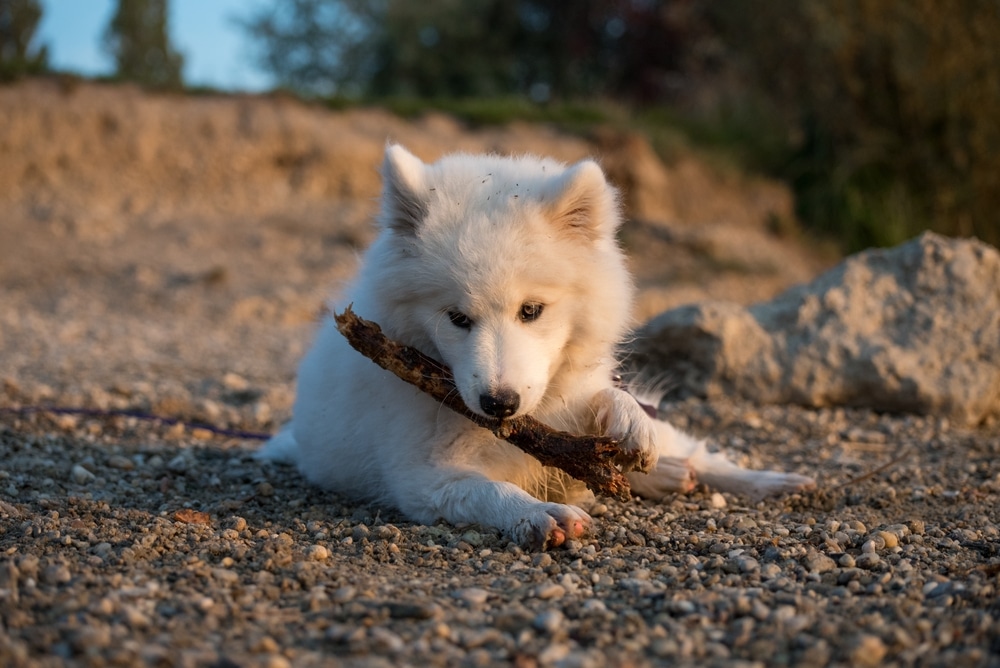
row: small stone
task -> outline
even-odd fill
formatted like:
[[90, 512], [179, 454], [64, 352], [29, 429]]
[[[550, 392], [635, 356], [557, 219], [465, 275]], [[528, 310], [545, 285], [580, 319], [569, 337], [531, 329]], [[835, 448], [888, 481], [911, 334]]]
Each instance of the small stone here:
[[483, 535], [476, 531], [470, 530], [462, 533], [461, 540], [474, 547], [480, 547], [483, 543]]
[[100, 542], [92, 547], [91, 550], [95, 555], [103, 559], [110, 555], [112, 551], [112, 545], [108, 542]]
[[553, 583], [549, 583], [547, 584], [540, 584], [535, 590], [535, 596], [540, 599], [544, 600], [561, 598], [566, 592], [565, 588], [561, 585]]
[[263, 481], [258, 484], [256, 488], [256, 492], [257, 496], [264, 497], [270, 497], [274, 495], [274, 489], [272, 484], [266, 481]]
[[234, 391], [245, 391], [249, 386], [248, 380], [237, 374], [232, 372], [228, 372], [223, 376], [222, 383], [228, 389]]
[[570, 653], [570, 647], [564, 643], [554, 643], [542, 650], [538, 655], [538, 663], [542, 665], [551, 665], [563, 661]]
[[309, 558], [314, 561], [325, 561], [330, 555], [329, 551], [324, 545], [314, 545], [309, 549], [308, 554]]
[[845, 568], [838, 576], [837, 580], [838, 584], [843, 585], [860, 579], [863, 571], [859, 568], [855, 568]]
[[78, 484], [85, 484], [91, 482], [96, 479], [96, 475], [80, 464], [73, 465], [71, 472], [71, 479]]
[[395, 619], [417, 619], [419, 620], [432, 619], [442, 614], [441, 608], [437, 604], [430, 602], [389, 602], [387, 606], [390, 616]]
[[890, 549], [897, 547], [899, 544], [899, 540], [897, 535], [893, 533], [886, 531], [879, 531], [878, 536], [882, 539], [885, 548]]
[[552, 558], [548, 553], [543, 552], [543, 553], [535, 555], [532, 560], [532, 565], [538, 568], [546, 568], [553, 563]]
[[182, 473], [188, 470], [190, 463], [189, 458], [186, 453], [182, 452], [170, 460], [167, 464], [167, 469], [172, 472], [178, 473]]
[[270, 636], [265, 635], [258, 640], [252, 647], [253, 651], [263, 653], [273, 653], [279, 651], [279, 644]]
[[127, 606], [123, 606], [122, 611], [125, 622], [134, 629], [145, 628], [149, 626], [151, 622], [148, 616], [134, 606], [129, 605]]
[[452, 592], [452, 596], [462, 601], [471, 606], [476, 606], [485, 604], [489, 597], [489, 593], [485, 590], [480, 588], [473, 587], [457, 590]]
[[379, 627], [373, 627], [370, 632], [373, 648], [376, 651], [380, 653], [398, 653], [405, 649], [405, 643], [401, 637], [387, 628]]
[[395, 542], [399, 540], [401, 536], [401, 531], [393, 525], [381, 525], [372, 529], [371, 534], [375, 539], [390, 542]]
[[356, 595], [356, 589], [352, 586], [342, 586], [334, 591], [331, 596], [331, 600], [336, 603], [346, 603], [352, 601]]
[[833, 559], [824, 554], [816, 552], [812, 552], [805, 557], [804, 564], [810, 572], [820, 574], [834, 570], [837, 565]]
[[781, 568], [778, 564], [772, 563], [766, 563], [761, 569], [761, 576], [766, 579], [772, 579], [776, 577], [782, 573]]
[[214, 579], [223, 584], [232, 585], [239, 583], [240, 577], [238, 573], [232, 570], [225, 568], [218, 567], [211, 570]]
[[715, 492], [711, 494], [709, 501], [712, 508], [720, 509], [726, 507], [727, 503], [726, 499], [720, 492]]
[[133, 470], [135, 467], [135, 463], [132, 459], [119, 455], [114, 455], [108, 458], [108, 467], [120, 470]]
[[853, 556], [845, 553], [839, 557], [838, 561], [838, 565], [844, 568], [854, 568], [856, 564], [855, 560]]
[[680, 615], [689, 615], [695, 612], [696, 606], [689, 600], [682, 599], [669, 602], [669, 609], [672, 613]]
[[551, 634], [555, 633], [562, 627], [564, 620], [564, 616], [561, 611], [554, 609], [550, 609], [541, 612], [534, 618], [533, 625], [535, 629]]
[[69, 568], [64, 564], [54, 564], [43, 569], [41, 573], [41, 581], [47, 584], [56, 585], [68, 583], [72, 578]]
[[879, 637], [868, 634], [859, 635], [849, 653], [849, 664], [857, 666], [875, 666], [880, 665], [887, 652], [887, 648], [883, 642]]
[[856, 559], [857, 567], [868, 570], [872, 569], [879, 564], [881, 560], [877, 554], [865, 552]]

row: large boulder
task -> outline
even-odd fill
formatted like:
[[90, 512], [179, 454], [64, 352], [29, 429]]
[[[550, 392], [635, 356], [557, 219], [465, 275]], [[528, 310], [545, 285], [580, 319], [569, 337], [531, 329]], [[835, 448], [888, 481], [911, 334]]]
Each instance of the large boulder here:
[[942, 415], [965, 424], [977, 424], [990, 415], [1000, 414], [1000, 252], [978, 240], [952, 239], [929, 233], [891, 249], [867, 251], [854, 255], [810, 283], [790, 290], [771, 301], [747, 307], [719, 301], [671, 309], [650, 321], [635, 340], [635, 363], [674, 382], [674, 397], [737, 395], [764, 403], [796, 403], [811, 406], [861, 406], [880, 410]]

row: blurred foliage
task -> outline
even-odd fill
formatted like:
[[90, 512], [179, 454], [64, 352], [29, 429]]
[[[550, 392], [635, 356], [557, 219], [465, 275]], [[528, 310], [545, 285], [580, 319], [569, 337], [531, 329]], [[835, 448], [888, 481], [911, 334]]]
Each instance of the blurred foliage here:
[[259, 48], [258, 63], [266, 71], [274, 75], [280, 87], [313, 96], [328, 96], [347, 93], [354, 95], [361, 94], [373, 75], [371, 67], [372, 42], [381, 30], [378, 22], [385, 10], [381, 0], [286, 0], [260, 7], [247, 19], [240, 21], [242, 27]]
[[422, 0], [287, 0], [258, 11], [244, 26], [259, 46], [261, 64], [284, 86], [309, 95], [377, 99], [404, 113], [430, 104], [478, 122], [499, 122], [514, 115], [537, 120], [567, 120], [570, 127], [608, 120], [606, 99], [635, 109], [632, 120], [651, 135], [661, 152], [677, 146], [678, 127], [697, 141], [734, 153], [745, 164], [783, 178], [794, 188], [800, 217], [807, 225], [840, 239], [846, 250], [896, 243], [927, 228], [1000, 242], [1000, 4], [995, 0], [773, 0], [765, 4], [736, 0]]
[[[733, 66], [748, 77], [743, 110], [753, 109], [754, 120], [740, 119], [736, 124], [761, 130], [760, 165], [789, 180], [795, 190], [801, 218], [813, 226], [845, 239], [850, 248], [894, 244], [928, 227], [952, 235], [976, 235], [997, 245], [1000, 241], [1000, 3], [991, 0], [781, 0], [753, 5], [737, 0], [721, 0], [711, 4], [711, 14], [733, 57]], [[772, 140], [781, 134], [775, 123], [783, 123], [787, 129], [784, 147]]]
[[170, 42], [168, 30], [168, 0], [119, 0], [116, 12], [106, 30], [104, 38], [106, 48], [116, 63], [116, 78], [159, 88], [179, 88], [182, 84], [183, 55], [174, 50]]
[[37, 0], [0, 0], [0, 81], [10, 81], [24, 76], [41, 73], [47, 70], [47, 46], [33, 46], [32, 42], [42, 14], [41, 6]]

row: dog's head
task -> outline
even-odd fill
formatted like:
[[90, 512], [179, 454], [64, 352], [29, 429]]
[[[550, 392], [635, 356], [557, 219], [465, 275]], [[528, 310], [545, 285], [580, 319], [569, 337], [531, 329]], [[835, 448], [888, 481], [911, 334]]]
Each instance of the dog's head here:
[[438, 356], [452, 369], [463, 400], [472, 411], [488, 416], [507, 417], [531, 412], [553, 395], [554, 380], [564, 373], [580, 373], [607, 360], [627, 327], [633, 289], [614, 235], [620, 223], [616, 193], [597, 164], [589, 159], [568, 167], [552, 160], [456, 154], [427, 165], [400, 146], [389, 146], [384, 159], [379, 268], [380, 302], [391, 302], [389, 332]]

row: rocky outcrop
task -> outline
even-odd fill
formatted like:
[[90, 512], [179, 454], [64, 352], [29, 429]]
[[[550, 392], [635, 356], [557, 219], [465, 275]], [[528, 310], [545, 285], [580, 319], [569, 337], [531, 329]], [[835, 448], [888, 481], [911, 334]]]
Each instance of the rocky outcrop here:
[[878, 410], [938, 414], [966, 424], [980, 423], [986, 416], [1000, 414], [1000, 255], [995, 248], [975, 240], [958, 240], [929, 233], [889, 250], [869, 250], [851, 257], [810, 283], [787, 291], [772, 301], [745, 308], [728, 302], [701, 303], [668, 311], [648, 322], [635, 342], [636, 362], [652, 373], [661, 374], [675, 383], [675, 395], [715, 396], [736, 395], [764, 403], [796, 403], [812, 406], [863, 406]]

